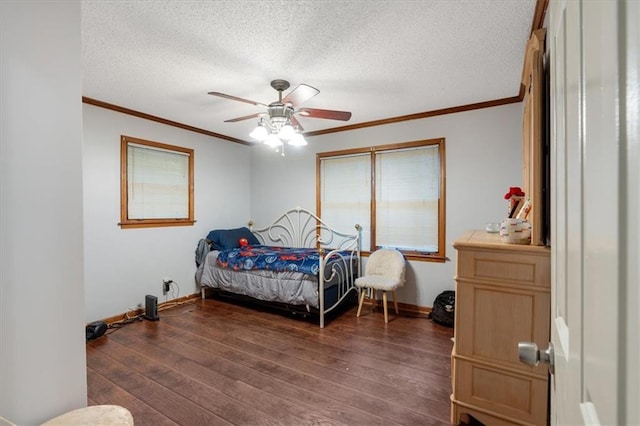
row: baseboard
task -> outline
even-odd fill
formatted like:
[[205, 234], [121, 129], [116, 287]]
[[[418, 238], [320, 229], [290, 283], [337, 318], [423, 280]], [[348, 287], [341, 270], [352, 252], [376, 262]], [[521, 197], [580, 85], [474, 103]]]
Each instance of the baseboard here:
[[[401, 315], [415, 317], [419, 317], [428, 318], [429, 315], [432, 309], [431, 307], [426, 307], [398, 302], [398, 307]], [[376, 308], [383, 309], [382, 303], [382, 299], [376, 299]], [[388, 300], [388, 307], [393, 310], [393, 304], [392, 300]], [[364, 305], [371, 305], [369, 299], [365, 299]]]
[[399, 308], [400, 312], [405, 314], [409, 316], [424, 317], [428, 317], [432, 309], [431, 307], [427, 307], [410, 304], [398, 303]]
[[[102, 320], [108, 325], [115, 323], [121, 322], [144, 314], [145, 311], [144, 308], [134, 310], [130, 311], [117, 315], [106, 318]], [[170, 307], [177, 304], [187, 303], [193, 299], [200, 299], [200, 293], [196, 293], [181, 297], [164, 302], [158, 304], [158, 312], [162, 311], [164, 307]]]
[[[398, 306], [401, 315], [416, 317], [422, 317], [427, 318], [432, 309], [433, 308], [398, 302]], [[115, 315], [102, 320], [108, 325], [126, 320], [144, 314], [144, 309], [138, 309], [117, 315]], [[194, 299], [199, 299], [202, 297], [200, 292], [163, 302], [158, 305], [158, 311], [160, 312], [165, 306], [168, 307], [178, 303], [185, 303]], [[382, 300], [378, 299], [375, 306], [382, 309]], [[366, 298], [365, 304], [370, 305], [370, 303]], [[393, 303], [390, 300], [389, 303]]]

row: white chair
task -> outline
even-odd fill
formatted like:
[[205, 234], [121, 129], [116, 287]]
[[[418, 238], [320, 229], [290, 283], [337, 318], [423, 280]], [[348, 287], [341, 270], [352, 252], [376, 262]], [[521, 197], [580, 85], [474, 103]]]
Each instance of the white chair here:
[[366, 293], [370, 290], [372, 294], [371, 297], [373, 305], [375, 308], [376, 296], [376, 291], [383, 291], [383, 297], [384, 321], [388, 324], [387, 296], [387, 292], [392, 292], [396, 316], [399, 312], [396, 294], [396, 289], [404, 284], [405, 280], [405, 260], [402, 254], [398, 251], [394, 249], [379, 249], [370, 255], [367, 261], [365, 269], [365, 275], [356, 279], [355, 284], [358, 288], [360, 292], [360, 297], [357, 315], [359, 318]]
[[134, 426], [134, 421], [132, 415], [126, 408], [114, 405], [98, 405], [94, 406], [89, 406], [71, 411], [54, 418], [42, 424], [42, 426], [83, 426], [87, 425], [98, 426]]

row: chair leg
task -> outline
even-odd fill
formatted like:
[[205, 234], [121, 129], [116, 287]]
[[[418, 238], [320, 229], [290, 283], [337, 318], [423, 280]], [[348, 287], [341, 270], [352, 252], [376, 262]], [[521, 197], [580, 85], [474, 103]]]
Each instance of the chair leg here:
[[374, 312], [376, 311], [377, 300], [376, 299], [376, 290], [377, 289], [373, 288], [371, 290], [371, 311]]
[[388, 323], [388, 319], [387, 300], [387, 292], [385, 291], [383, 291], [383, 303], [384, 315], [384, 319], [385, 323]]
[[394, 306], [396, 314], [397, 315], [399, 315], [399, 310], [397, 302], [396, 292], [397, 291], [393, 290], [393, 298]]
[[362, 287], [361, 291], [358, 309], [357, 312], [357, 317], [359, 317], [361, 313], [361, 311], [363, 304], [364, 299], [366, 295], [366, 289]]

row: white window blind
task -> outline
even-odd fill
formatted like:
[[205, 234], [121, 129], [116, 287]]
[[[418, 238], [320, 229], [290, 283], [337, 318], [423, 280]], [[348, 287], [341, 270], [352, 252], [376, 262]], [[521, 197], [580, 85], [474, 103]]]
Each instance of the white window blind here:
[[396, 248], [411, 258], [442, 262], [446, 260], [444, 231], [445, 227], [445, 189], [443, 177], [445, 172], [445, 140], [441, 138], [369, 147], [317, 154], [319, 187], [320, 216], [330, 225], [351, 228], [355, 222], [363, 226], [361, 250], [373, 251], [381, 247]]
[[182, 219], [189, 218], [189, 154], [181, 152], [131, 143], [127, 144], [127, 174], [128, 196], [127, 213], [128, 219]]
[[409, 250], [432, 253], [438, 252], [438, 245], [440, 182], [440, 162], [438, 145], [427, 146], [389, 151], [375, 152], [376, 224], [376, 245], [394, 247], [403, 250]]
[[355, 232], [354, 226], [358, 224], [362, 227], [361, 240], [361, 248], [368, 250], [370, 245], [371, 237], [370, 231], [371, 185], [371, 166], [370, 153], [341, 156], [321, 159], [320, 163], [321, 185], [321, 216], [324, 222], [328, 224], [333, 228], [346, 233]]

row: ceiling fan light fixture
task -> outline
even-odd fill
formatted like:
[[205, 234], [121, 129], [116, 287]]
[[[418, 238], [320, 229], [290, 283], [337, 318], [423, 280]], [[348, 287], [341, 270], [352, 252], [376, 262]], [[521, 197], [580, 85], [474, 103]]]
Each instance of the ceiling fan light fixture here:
[[249, 136], [259, 141], [265, 141], [265, 139], [269, 136], [269, 132], [268, 131], [262, 124], [258, 124], [258, 126], [251, 132]]
[[295, 133], [292, 138], [288, 141], [288, 144], [292, 146], [304, 146], [308, 144], [308, 143], [305, 139], [301, 133]]
[[264, 144], [274, 148], [282, 145], [282, 141], [280, 139], [277, 134], [272, 133], [267, 136], [264, 140]]
[[282, 140], [287, 141], [291, 139], [296, 133], [293, 127], [288, 123], [283, 125], [280, 129], [278, 133], [278, 137]]

